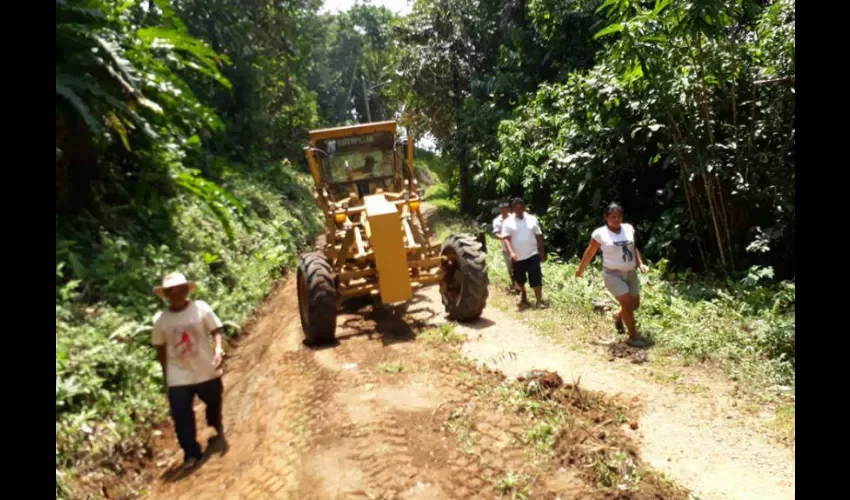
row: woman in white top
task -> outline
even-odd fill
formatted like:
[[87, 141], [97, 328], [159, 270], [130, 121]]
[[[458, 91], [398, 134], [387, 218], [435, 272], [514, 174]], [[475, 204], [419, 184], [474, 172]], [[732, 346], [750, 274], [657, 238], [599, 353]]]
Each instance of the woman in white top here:
[[618, 331], [622, 333], [624, 322], [629, 336], [628, 344], [634, 347], [645, 347], [645, 341], [637, 335], [634, 313], [640, 306], [640, 297], [639, 282], [636, 270], [646, 273], [647, 269], [635, 244], [635, 231], [632, 225], [623, 222], [623, 209], [618, 203], [612, 203], [605, 209], [604, 217], [607, 224], [593, 231], [591, 241], [583, 256], [575, 277], [581, 277], [585, 269], [600, 249], [603, 256], [603, 276], [606, 286], [622, 307], [614, 316], [615, 324]]

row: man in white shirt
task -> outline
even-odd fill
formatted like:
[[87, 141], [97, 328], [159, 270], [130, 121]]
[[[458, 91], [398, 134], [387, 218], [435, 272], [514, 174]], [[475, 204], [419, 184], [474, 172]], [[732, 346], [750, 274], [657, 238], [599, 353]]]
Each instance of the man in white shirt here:
[[514, 216], [504, 221], [502, 233], [513, 264], [513, 279], [520, 288], [521, 294], [520, 307], [527, 307], [529, 304], [526, 293], [525, 284], [528, 280], [535, 293], [537, 308], [544, 307], [542, 296], [542, 277], [541, 262], [545, 262], [546, 258], [543, 241], [542, 231], [536, 217], [525, 212], [525, 205], [523, 199], [515, 198], [512, 203]]
[[502, 251], [509, 277], [515, 289], [517, 287], [513, 279], [513, 268], [510, 253], [504, 240], [502, 235], [504, 222], [512, 216], [510, 212], [510, 203], [506, 201], [499, 204], [499, 214], [493, 221], [493, 234], [497, 239], [501, 240]]
[[[224, 354], [222, 347], [222, 323], [207, 303], [199, 300], [189, 300], [189, 295], [195, 287], [195, 283], [186, 279], [182, 273], [172, 273], [165, 276], [161, 286], [153, 287], [154, 294], [169, 301], [168, 308], [155, 316], [152, 337], [168, 389], [168, 400], [179, 444], [184, 452], [184, 468], [189, 469], [195, 466], [202, 457], [200, 446], [197, 442], [193, 402], [196, 395], [205, 403], [207, 424], [216, 430], [218, 439], [224, 442], [224, 430], [222, 422], [222, 395], [223, 391], [221, 365]], [[210, 337], [214, 340], [215, 347], [211, 346]]]

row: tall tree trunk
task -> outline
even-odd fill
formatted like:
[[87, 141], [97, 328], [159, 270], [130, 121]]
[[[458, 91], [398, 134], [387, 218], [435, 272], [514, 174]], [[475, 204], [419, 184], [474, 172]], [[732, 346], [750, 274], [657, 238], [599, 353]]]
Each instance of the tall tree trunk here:
[[[684, 191], [693, 232], [696, 240], [699, 253], [702, 263], [704, 269], [708, 269], [708, 263], [700, 234], [697, 214], [694, 205], [694, 200], [699, 201], [688, 174], [690, 170], [690, 162], [679, 147], [679, 157], [681, 173], [682, 185]], [[678, 146], [684, 145], [684, 137], [678, 122], [668, 110], [667, 114], [668, 120], [672, 127], [674, 143]]]
[[472, 213], [472, 202], [469, 190], [469, 178], [468, 151], [466, 137], [466, 132], [461, 121], [463, 101], [461, 90], [459, 72], [456, 64], [452, 64], [452, 89], [454, 94], [455, 108], [456, 144], [455, 148], [459, 167], [459, 183], [460, 205], [461, 213], [466, 214]]

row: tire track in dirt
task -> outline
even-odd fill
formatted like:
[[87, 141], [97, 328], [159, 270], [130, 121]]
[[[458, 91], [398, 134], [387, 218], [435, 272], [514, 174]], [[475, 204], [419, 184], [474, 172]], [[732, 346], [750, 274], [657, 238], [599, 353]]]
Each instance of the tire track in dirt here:
[[[291, 280], [286, 285], [276, 290], [259, 315], [261, 319], [254, 325], [246, 328], [248, 335], [227, 367], [225, 378], [224, 419], [228, 432], [229, 450], [221, 456], [213, 455], [193, 475], [173, 481], [167, 479], [156, 484], [152, 493], [153, 498], [303, 498], [296, 490], [302, 457], [327, 418], [324, 402], [329, 399], [332, 381], [325, 370], [315, 362], [310, 352], [301, 347], [297, 335], [297, 310], [291, 300], [293, 284]], [[196, 408], [199, 429], [204, 429], [202, 406]], [[210, 431], [199, 432], [199, 439], [208, 436]], [[174, 441], [165, 444], [173, 449]]]
[[[200, 468], [186, 477], [176, 477], [171, 470], [153, 484], [149, 497], [160, 499], [351, 499], [466, 499], [490, 498], [481, 477], [497, 473], [457, 452], [454, 440], [441, 428], [442, 418], [434, 418], [441, 402], [461, 394], [453, 384], [453, 372], [415, 373], [412, 385], [396, 384], [375, 369], [383, 359], [414, 360], [419, 346], [410, 342], [416, 335], [401, 319], [367, 311], [363, 314], [341, 314], [338, 320], [339, 345], [315, 351], [303, 346], [293, 279], [276, 289], [258, 314], [259, 320], [247, 329], [225, 371], [224, 417], [230, 447], [224, 454], [210, 453]], [[154, 444], [158, 454], [168, 453], [177, 463], [182, 455], [170, 431]], [[413, 308], [420, 328], [445, 320], [427, 304]], [[204, 426], [202, 405], [195, 407], [201, 444], [213, 433]]]
[[[444, 415], [436, 415], [442, 400], [460, 399], [462, 394], [452, 383], [456, 378], [452, 372], [424, 370], [394, 383], [386, 376], [379, 375], [375, 370], [385, 358], [416, 364], [418, 345], [404, 342], [411, 339], [414, 333], [406, 323], [389, 315], [371, 313], [365, 322], [357, 316], [345, 317], [340, 322], [354, 327], [353, 333], [343, 329], [339, 337], [361, 333], [360, 338], [348, 338], [337, 348], [320, 352], [317, 356], [325, 367], [338, 369], [340, 389], [334, 400], [338, 413], [340, 432], [336, 434], [330, 432], [319, 447], [320, 454], [345, 465], [345, 477], [341, 478], [326, 469], [312, 472], [310, 479], [318, 479], [327, 486], [335, 480], [349, 486], [349, 491], [337, 491], [338, 498], [435, 499], [463, 500], [493, 497], [487, 495], [481, 478], [487, 470], [456, 453], [456, 446], [441, 427]], [[419, 326], [423, 326], [436, 316], [433, 310], [418, 308]], [[362, 339], [364, 331], [372, 335], [373, 339]], [[339, 368], [356, 364], [356, 369]], [[371, 321], [375, 322], [374, 326], [363, 326]]]
[[[378, 496], [392, 496], [394, 487], [404, 487], [403, 478], [411, 475], [412, 454], [407, 444], [405, 429], [393, 413], [389, 412], [381, 405], [376, 403], [373, 391], [380, 383], [379, 378], [372, 372], [363, 368], [369, 361], [370, 350], [352, 350], [352, 344], [364, 344], [355, 340], [350, 340], [333, 349], [328, 349], [317, 353], [318, 360], [327, 369], [336, 371], [337, 389], [328, 404], [334, 408], [334, 420], [332, 427], [328, 427], [316, 443], [316, 449], [305, 482], [323, 484], [326, 496], [316, 498], [374, 498]], [[330, 462], [336, 462], [343, 466], [331, 469], [326, 466]]]
[[[210, 498], [335, 500], [388, 499], [441, 499], [458, 500], [499, 498], [492, 485], [508, 471], [529, 471], [528, 452], [521, 446], [522, 421], [488, 407], [475, 407], [473, 391], [460, 367], [423, 358], [427, 350], [414, 341], [417, 332], [446, 322], [436, 286], [417, 294], [406, 321], [373, 312], [369, 306], [356, 313], [343, 313], [338, 317], [337, 346], [313, 351], [303, 346], [294, 282], [291, 278], [271, 294], [226, 366], [224, 413], [231, 448], [223, 455], [214, 454], [193, 474], [177, 480], [160, 479], [151, 486], [151, 499], [203, 499]], [[524, 325], [490, 307], [479, 322], [457, 328], [470, 339], [465, 350], [471, 358], [494, 365], [494, 355], [512, 350], [519, 355], [498, 367], [510, 375], [530, 367], [559, 370], [567, 380], [579, 374], [590, 388], [619, 392], [635, 387], [657, 399], [660, 387], [640, 385], [611, 372], [605, 364], [543, 341]], [[769, 490], [787, 476], [786, 464], [768, 455], [765, 466], [780, 465], [776, 473], [754, 466], [751, 459], [735, 463], [719, 445], [728, 445], [728, 439], [702, 434], [674, 462], [659, 465], [681, 484], [707, 493], [704, 498], [791, 498], [768, 493], [789, 491], [785, 485]], [[593, 489], [560, 472], [549, 478], [535, 477], [533, 499], [595, 498]], [[465, 441], [444, 428], [456, 411], [469, 418], [469, 430], [476, 438]], [[169, 432], [155, 444], [155, 452], [180, 456], [173, 433]], [[652, 446], [661, 443], [658, 429], [646, 430], [647, 420], [643, 420], [644, 446], [651, 450], [650, 460], [660, 455]], [[689, 425], [705, 423], [698, 405], [669, 420], [693, 419]], [[684, 465], [701, 463], [700, 454], [706, 453], [715, 469], [703, 471], [705, 479]], [[383, 361], [403, 364], [405, 373], [393, 376], [380, 370]], [[670, 442], [694, 438], [676, 426], [667, 427]], [[198, 411], [199, 440], [203, 443], [213, 433], [203, 427], [203, 411]], [[743, 441], [731, 444], [735, 454], [747, 454]], [[695, 403], [689, 399], [681, 400], [687, 409]], [[713, 426], [711, 432], [724, 432], [729, 429]], [[790, 487], [793, 495], [793, 456]], [[743, 470], [728, 470], [730, 464]]]

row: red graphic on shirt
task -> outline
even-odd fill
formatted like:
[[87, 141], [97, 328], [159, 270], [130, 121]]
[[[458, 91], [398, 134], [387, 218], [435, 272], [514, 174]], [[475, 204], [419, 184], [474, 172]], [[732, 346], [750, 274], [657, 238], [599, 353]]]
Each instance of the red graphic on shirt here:
[[196, 350], [194, 342], [193, 342], [191, 333], [184, 330], [179, 335], [179, 340], [175, 346], [177, 357], [180, 361], [181, 360], [194, 355]]

